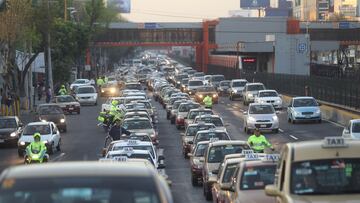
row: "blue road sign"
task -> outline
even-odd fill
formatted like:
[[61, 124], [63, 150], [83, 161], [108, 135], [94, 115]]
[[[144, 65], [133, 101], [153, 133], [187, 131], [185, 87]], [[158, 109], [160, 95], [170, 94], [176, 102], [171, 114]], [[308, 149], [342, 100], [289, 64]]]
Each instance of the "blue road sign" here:
[[144, 26], [145, 29], [157, 29], [158, 28], [158, 24], [156, 23], [145, 23]]

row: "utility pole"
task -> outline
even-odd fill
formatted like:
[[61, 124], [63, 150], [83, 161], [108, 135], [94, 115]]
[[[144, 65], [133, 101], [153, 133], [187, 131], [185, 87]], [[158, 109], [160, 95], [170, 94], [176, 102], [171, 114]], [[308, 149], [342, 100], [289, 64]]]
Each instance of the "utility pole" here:
[[53, 86], [53, 82], [52, 65], [51, 55], [50, 38], [50, 0], [47, 0], [47, 10], [48, 22], [48, 26], [46, 40], [46, 47], [47, 63], [48, 67], [47, 65], [48, 72], [47, 70], [48, 76], [48, 84], [51, 89], [51, 91], [54, 91]]
[[64, 21], [67, 21], [67, 0], [64, 0]]

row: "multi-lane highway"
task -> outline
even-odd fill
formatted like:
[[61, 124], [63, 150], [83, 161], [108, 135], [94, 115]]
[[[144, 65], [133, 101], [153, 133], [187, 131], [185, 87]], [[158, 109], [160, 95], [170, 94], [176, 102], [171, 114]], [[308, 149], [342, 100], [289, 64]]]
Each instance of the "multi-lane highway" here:
[[[51, 156], [51, 161], [97, 160], [104, 143], [105, 133], [103, 129], [98, 127], [96, 118], [100, 109], [100, 105], [96, 106], [88, 106], [82, 107], [80, 115], [69, 115], [66, 117], [68, 126], [68, 133], [62, 133], [62, 151], [58, 152]], [[201, 187], [194, 188], [191, 184], [190, 168], [188, 160], [183, 159], [181, 148], [181, 140], [180, 131], [175, 128], [166, 118], [166, 113], [158, 103], [153, 102], [153, 105], [157, 108], [157, 112], [159, 120], [157, 126], [159, 133], [160, 147], [164, 149], [166, 160], [166, 171], [173, 183], [172, 190], [175, 202], [205, 202]], [[283, 143], [307, 140], [321, 139], [326, 136], [337, 136], [341, 135], [342, 127], [338, 125], [324, 121], [320, 124], [305, 123], [307, 124], [291, 124], [287, 122], [286, 115], [286, 111], [281, 111], [279, 115], [280, 125], [281, 131], [277, 134], [271, 133], [264, 133], [273, 144], [278, 151]], [[221, 115], [227, 125], [229, 133], [233, 139], [238, 139], [245, 140], [248, 136], [243, 130], [243, 112], [247, 107], [242, 105], [241, 101], [231, 101], [226, 97], [221, 97], [219, 104], [215, 105], [213, 110], [217, 114]], [[0, 166], [1, 170], [9, 166], [23, 163], [23, 159], [18, 157], [16, 148], [1, 147], [0, 152]], [[32, 119], [27, 117], [25, 122], [29, 122]]]

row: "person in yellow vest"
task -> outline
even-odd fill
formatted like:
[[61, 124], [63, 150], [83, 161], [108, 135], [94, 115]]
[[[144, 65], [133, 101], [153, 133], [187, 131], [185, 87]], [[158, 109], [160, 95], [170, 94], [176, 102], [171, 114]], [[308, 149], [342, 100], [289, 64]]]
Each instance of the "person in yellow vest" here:
[[203, 102], [205, 106], [205, 108], [210, 108], [211, 109], [213, 104], [212, 97], [211, 98], [208, 94], [203, 100]]
[[259, 129], [255, 129], [254, 134], [249, 137], [248, 139], [248, 143], [255, 153], [264, 153], [265, 148], [269, 148], [272, 150], [274, 150], [273, 146], [268, 141], [264, 135], [261, 135], [261, 134]]

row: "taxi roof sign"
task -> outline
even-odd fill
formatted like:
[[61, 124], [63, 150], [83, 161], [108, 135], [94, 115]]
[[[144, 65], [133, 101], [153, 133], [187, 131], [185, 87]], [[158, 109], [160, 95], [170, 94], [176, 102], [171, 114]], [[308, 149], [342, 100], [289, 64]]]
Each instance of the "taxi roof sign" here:
[[127, 162], [128, 161], [128, 157], [126, 156], [117, 156], [119, 157], [114, 157], [113, 160], [121, 162]]
[[344, 138], [340, 137], [325, 137], [324, 140], [324, 144], [323, 142], [322, 148], [344, 148], [348, 147], [348, 144], [346, 143]]
[[255, 152], [252, 150], [242, 150], [242, 152], [241, 153], [245, 155], [248, 154], [252, 154]]
[[132, 152], [135, 150], [131, 147], [125, 147], [122, 149], [126, 152]]
[[264, 158], [264, 161], [276, 162], [279, 161], [280, 157], [280, 155], [278, 154], [266, 154]]
[[246, 154], [245, 157], [246, 160], [259, 160], [259, 155], [255, 153], [251, 153], [253, 154]]
[[127, 139], [128, 145], [137, 145], [138, 144], [138, 140], [134, 139], [129, 139], [128, 141]]

